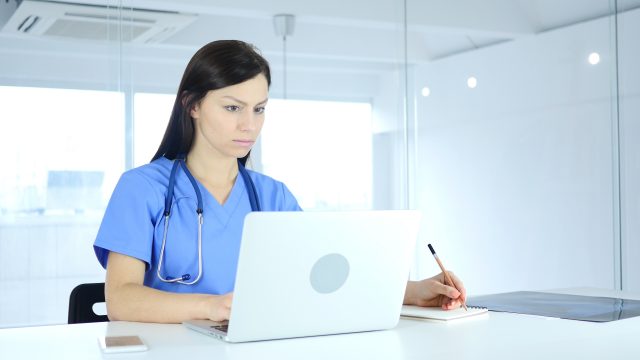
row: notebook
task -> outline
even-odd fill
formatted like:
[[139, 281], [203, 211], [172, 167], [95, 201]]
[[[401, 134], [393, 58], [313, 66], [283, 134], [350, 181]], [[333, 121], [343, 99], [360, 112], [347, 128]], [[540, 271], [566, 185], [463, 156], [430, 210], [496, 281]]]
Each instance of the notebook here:
[[401, 315], [406, 317], [421, 318], [436, 320], [446, 321], [469, 317], [488, 313], [488, 309], [483, 307], [468, 307], [468, 310], [460, 308], [449, 310], [444, 310], [439, 307], [423, 307], [407, 305], [402, 305]]
[[220, 323], [204, 320], [183, 322], [189, 328], [231, 342], [240, 342], [380, 330], [395, 327], [398, 322], [419, 225], [420, 212], [408, 210], [387, 211], [307, 212], [251, 212], [245, 219], [229, 323]]

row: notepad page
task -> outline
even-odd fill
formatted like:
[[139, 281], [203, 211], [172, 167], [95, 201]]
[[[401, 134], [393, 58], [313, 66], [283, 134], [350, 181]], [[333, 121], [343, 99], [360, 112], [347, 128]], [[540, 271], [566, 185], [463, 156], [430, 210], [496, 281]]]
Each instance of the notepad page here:
[[401, 315], [402, 316], [439, 320], [444, 321], [458, 319], [481, 314], [487, 313], [488, 310], [485, 308], [469, 307], [467, 311], [463, 308], [459, 308], [450, 310], [444, 310], [439, 307], [423, 307], [407, 305], [403, 305]]

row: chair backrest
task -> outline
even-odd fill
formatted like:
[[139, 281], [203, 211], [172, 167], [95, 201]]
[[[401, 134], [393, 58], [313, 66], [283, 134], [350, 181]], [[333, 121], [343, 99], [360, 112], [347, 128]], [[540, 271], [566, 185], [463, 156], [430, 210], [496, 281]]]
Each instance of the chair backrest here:
[[93, 305], [97, 303], [105, 302], [104, 287], [105, 283], [87, 283], [85, 284], [81, 284], [75, 287], [70, 294], [69, 305], [68, 322], [69, 324], [82, 323], [99, 322], [108, 321], [108, 317], [105, 315], [98, 315], [93, 310]]

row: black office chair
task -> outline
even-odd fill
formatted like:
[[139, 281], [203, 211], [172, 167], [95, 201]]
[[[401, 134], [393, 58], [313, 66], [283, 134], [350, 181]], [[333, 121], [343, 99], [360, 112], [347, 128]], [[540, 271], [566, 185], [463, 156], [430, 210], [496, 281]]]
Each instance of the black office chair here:
[[105, 284], [103, 283], [88, 283], [86, 284], [80, 284], [73, 289], [70, 295], [69, 304], [68, 323], [71, 324], [109, 321], [107, 315], [98, 315], [93, 310], [93, 305], [97, 303], [105, 302], [104, 288]]

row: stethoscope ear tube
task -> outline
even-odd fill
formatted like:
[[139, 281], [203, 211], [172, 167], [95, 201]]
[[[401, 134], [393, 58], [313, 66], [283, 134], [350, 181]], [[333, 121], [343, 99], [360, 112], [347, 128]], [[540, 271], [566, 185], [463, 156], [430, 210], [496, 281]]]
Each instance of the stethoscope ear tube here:
[[199, 215], [203, 213], [203, 203], [202, 196], [197, 183], [193, 176], [188, 169], [185, 162], [181, 159], [182, 160], [178, 160], [180, 164], [183, 169], [196, 193], [197, 199], [197, 207], [196, 211]]
[[238, 163], [239, 171], [245, 183], [245, 186], [247, 190], [252, 211], [261, 211], [261, 207], [255, 186], [250, 176], [243, 165], [239, 161]]
[[173, 196], [174, 189], [176, 176], [177, 171], [180, 160], [176, 159], [173, 164], [170, 175], [169, 180], [167, 196], [165, 198], [165, 210], [164, 208], [165, 221], [168, 221], [168, 217], [170, 216]]

